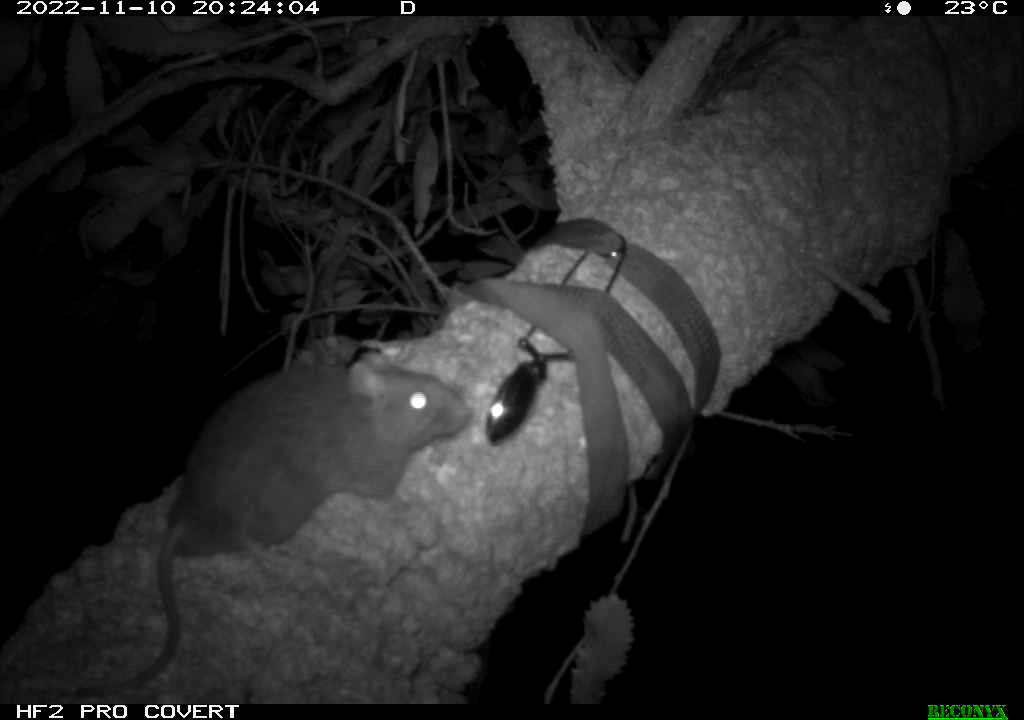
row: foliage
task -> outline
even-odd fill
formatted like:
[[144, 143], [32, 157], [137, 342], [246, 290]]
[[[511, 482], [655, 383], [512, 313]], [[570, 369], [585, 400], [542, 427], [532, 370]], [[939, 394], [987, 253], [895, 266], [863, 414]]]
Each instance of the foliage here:
[[[137, 288], [151, 286], [173, 265], [203, 258], [184, 252], [219, 235], [221, 332], [226, 334], [238, 298], [259, 314], [271, 310], [281, 332], [391, 337], [427, 332], [445, 304], [445, 285], [509, 271], [522, 255], [517, 240], [555, 208], [549, 181], [545, 137], [526, 72], [496, 77], [485, 59], [502, 37], [488, 29], [472, 45], [465, 42], [468, 27], [462, 19], [338, 18], [297, 22], [263, 19], [181, 24], [180, 19], [102, 17], [63, 23], [24, 18], [2, 20], [0, 35], [8, 39], [0, 80], [12, 108], [0, 129], [6, 180], [0, 216], [16, 203], [60, 209], [87, 258], [106, 274]], [[480, 72], [503, 85], [500, 94], [480, 87]]]

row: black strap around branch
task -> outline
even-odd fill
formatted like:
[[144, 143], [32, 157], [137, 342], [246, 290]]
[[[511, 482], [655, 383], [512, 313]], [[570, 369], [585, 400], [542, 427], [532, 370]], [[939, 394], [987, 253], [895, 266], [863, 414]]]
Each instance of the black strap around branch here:
[[587, 440], [590, 495], [584, 535], [598, 528], [619, 514], [628, 477], [628, 448], [622, 416], [612, 381], [607, 356], [610, 352], [641, 391], [663, 433], [660, 456], [649, 475], [660, 476], [684, 441], [694, 418], [707, 403], [716, 382], [721, 352], [710, 322], [694, 292], [671, 266], [639, 246], [629, 245], [623, 260], [614, 256], [623, 245], [620, 235], [607, 225], [596, 220], [582, 219], [559, 224], [542, 240], [542, 244], [557, 244], [606, 256], [609, 263], [621, 262], [621, 274], [663, 312], [678, 336], [694, 367], [696, 401], [692, 404], [684, 382], [664, 352], [610, 295], [595, 289], [561, 285], [541, 285], [490, 278], [462, 288], [475, 299], [508, 308], [540, 328], [568, 348], [577, 364], [584, 429]]

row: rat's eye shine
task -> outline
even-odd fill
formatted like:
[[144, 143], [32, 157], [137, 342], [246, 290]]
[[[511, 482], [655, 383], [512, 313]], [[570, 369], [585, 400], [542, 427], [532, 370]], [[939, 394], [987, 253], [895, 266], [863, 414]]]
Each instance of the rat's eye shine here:
[[428, 402], [426, 394], [420, 390], [412, 394], [409, 399], [409, 403], [412, 408], [418, 410], [422, 410], [427, 406]]

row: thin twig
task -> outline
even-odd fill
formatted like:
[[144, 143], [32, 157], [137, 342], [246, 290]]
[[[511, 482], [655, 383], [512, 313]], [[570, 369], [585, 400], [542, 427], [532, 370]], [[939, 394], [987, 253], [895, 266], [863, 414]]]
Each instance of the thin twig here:
[[892, 313], [879, 301], [868, 292], [848, 281], [830, 268], [817, 263], [813, 268], [841, 290], [847, 293], [866, 308], [877, 321], [884, 323], [889, 323]]
[[[617, 595], [621, 585], [639, 552], [640, 547], [655, 519], [670, 494], [672, 484], [682, 458], [684, 456], [692, 435], [692, 425], [675, 454], [662, 482], [658, 495], [651, 509], [645, 514], [643, 522], [627, 557], [615, 578], [607, 595]], [[583, 644], [585, 638], [581, 637], [565, 659], [546, 690], [544, 700], [545, 704], [551, 704], [555, 692], [561, 681]]]
[[791, 424], [779, 423], [775, 421], [762, 419], [723, 410], [715, 416], [778, 431], [794, 439], [803, 441], [801, 435], [814, 435], [827, 437], [852, 436], [850, 433], [836, 429], [832, 426], [822, 426], [810, 424]]
[[927, 358], [931, 384], [932, 395], [941, 410], [945, 410], [945, 405], [942, 372], [931, 329], [933, 313], [926, 303], [919, 281], [913, 267], [907, 267], [904, 272], [912, 294], [916, 314], [919, 320], [919, 336]]

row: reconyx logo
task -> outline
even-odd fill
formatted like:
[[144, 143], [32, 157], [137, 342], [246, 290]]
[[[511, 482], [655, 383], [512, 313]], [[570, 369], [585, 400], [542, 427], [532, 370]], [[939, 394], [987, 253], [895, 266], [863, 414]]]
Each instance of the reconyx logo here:
[[1004, 712], [1005, 705], [928, 705], [928, 718], [1008, 718]]

